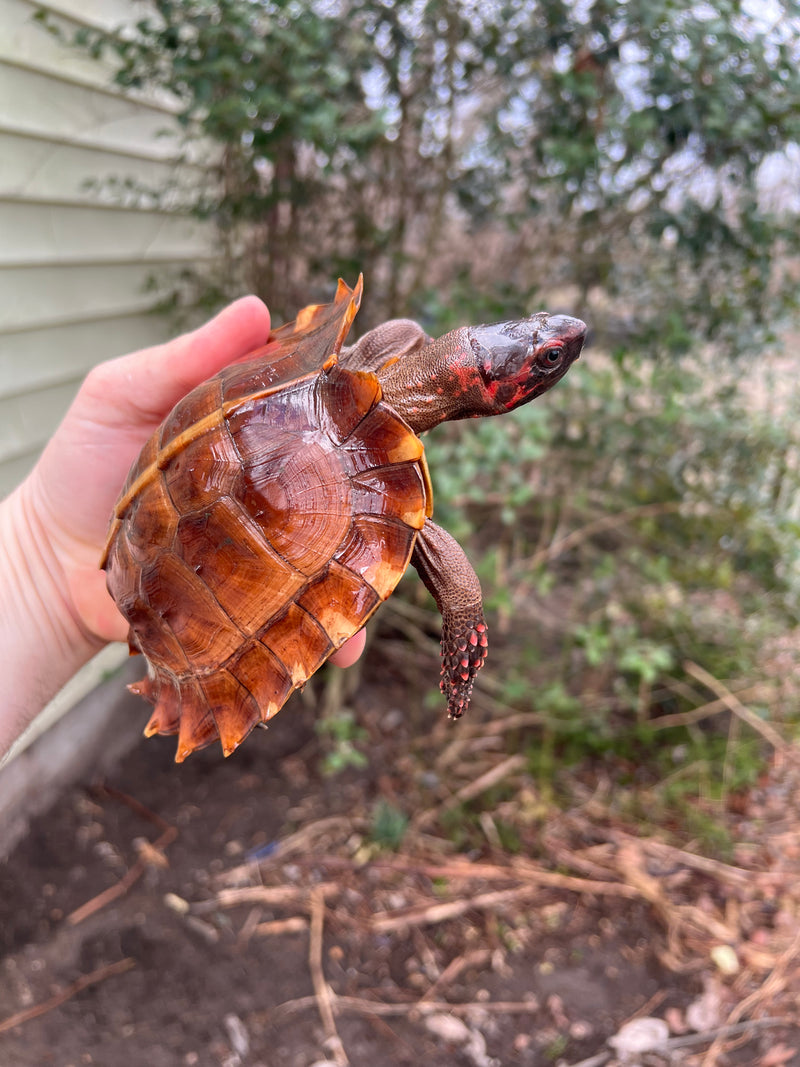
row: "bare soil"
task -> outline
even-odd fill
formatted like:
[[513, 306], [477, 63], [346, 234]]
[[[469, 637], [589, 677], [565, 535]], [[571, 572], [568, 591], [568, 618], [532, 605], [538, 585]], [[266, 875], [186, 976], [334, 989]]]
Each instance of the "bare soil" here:
[[[693, 1038], [688, 1044], [630, 1059], [629, 1064], [800, 1065], [798, 937], [800, 834], [790, 809], [799, 792], [789, 761], [775, 760], [773, 776], [733, 819], [744, 845], [732, 862], [707, 865], [663, 839], [649, 840], [609, 816], [600, 775], [588, 785], [587, 802], [564, 812], [546, 803], [512, 751], [493, 752], [479, 718], [463, 727], [404, 715], [402, 695], [373, 656], [352, 705], [366, 732], [367, 767], [323, 776], [312, 710], [301, 698], [227, 761], [213, 748], [174, 766], [171, 739], [144, 740], [103, 783], [86, 782], [70, 790], [46, 816], [39, 818], [0, 873], [0, 1021], [0, 1067], [306, 1067], [327, 1062], [363, 1067], [433, 1063], [455, 1067], [618, 1063], [608, 1041], [634, 1015], [654, 1016], [670, 1023], [670, 1039]], [[411, 820], [397, 849], [376, 844], [375, 813], [379, 800]], [[528, 811], [514, 849], [505, 848], [492, 817], [508, 802]], [[744, 1020], [753, 1024], [742, 1036], [728, 1030], [712, 1048], [715, 1029]], [[487, 770], [464, 779], [463, 763], [479, 758]], [[473, 836], [460, 835], [458, 820], [468, 820]], [[502, 793], [504, 777], [514, 781], [514, 793]], [[731, 949], [725, 968], [720, 946]]]

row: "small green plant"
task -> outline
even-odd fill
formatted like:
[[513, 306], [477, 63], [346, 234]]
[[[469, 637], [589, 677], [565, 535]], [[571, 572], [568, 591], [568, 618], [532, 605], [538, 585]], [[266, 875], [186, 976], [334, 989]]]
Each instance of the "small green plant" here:
[[373, 808], [371, 816], [371, 838], [379, 847], [395, 851], [400, 848], [409, 822], [407, 815], [400, 809], [385, 799], [380, 799]]
[[326, 740], [328, 747], [322, 762], [323, 773], [327, 775], [336, 775], [349, 768], [361, 768], [367, 765], [367, 757], [356, 747], [357, 743], [366, 740], [367, 732], [356, 723], [353, 713], [345, 709], [340, 709], [318, 721], [316, 725], [317, 733]]
[[542, 1052], [546, 1060], [553, 1062], [560, 1058], [564, 1053], [568, 1044], [568, 1036], [561, 1034], [552, 1039]]

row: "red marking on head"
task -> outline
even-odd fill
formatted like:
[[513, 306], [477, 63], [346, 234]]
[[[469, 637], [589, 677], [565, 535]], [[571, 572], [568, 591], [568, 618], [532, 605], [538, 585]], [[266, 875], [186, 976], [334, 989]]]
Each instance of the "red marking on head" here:
[[538, 354], [534, 352], [521, 366], [518, 372], [514, 375], [488, 382], [485, 387], [487, 393], [495, 403], [507, 410], [512, 410], [532, 396], [531, 384], [533, 376], [533, 370]]
[[493, 414], [509, 411], [545, 392], [560, 379], [580, 353], [586, 330], [584, 322], [564, 316], [551, 316], [542, 312], [524, 320], [466, 329], [483, 382], [483, 393]]

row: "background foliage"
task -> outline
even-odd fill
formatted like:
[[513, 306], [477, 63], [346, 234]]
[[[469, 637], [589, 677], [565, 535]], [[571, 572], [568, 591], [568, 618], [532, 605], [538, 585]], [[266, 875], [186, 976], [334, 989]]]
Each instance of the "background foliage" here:
[[[579, 314], [591, 323], [594, 348], [551, 398], [497, 422], [442, 428], [428, 444], [440, 518], [470, 546], [485, 582], [495, 644], [475, 705], [538, 713], [530, 764], [540, 777], [555, 773], [554, 756], [635, 757], [635, 778], [662, 783], [660, 795], [672, 805], [703, 794], [712, 806], [755, 775], [765, 747], [705, 728], [697, 711], [724, 692], [747, 694], [757, 718], [793, 719], [797, 694], [790, 682], [800, 595], [797, 434], [792, 413], [798, 352], [789, 324], [797, 306], [800, 164], [800, 9], [795, 1], [677, 4], [672, 0], [460, 0], [331, 0], [149, 0], [134, 33], [79, 32], [78, 43], [96, 53], [115, 52], [120, 86], [170, 92], [177, 99], [187, 140], [209, 144], [208, 178], [201, 188], [156, 190], [217, 221], [225, 263], [217, 276], [181, 280], [207, 306], [249, 288], [263, 295], [279, 318], [330, 294], [332, 278], [366, 273], [367, 295], [359, 325], [413, 313], [434, 333], [464, 321], [488, 321], [542, 305]], [[388, 610], [385, 627], [431, 630], [435, 624], [421, 602]], [[358, 755], [357, 732], [341, 723], [328, 736], [338, 737], [338, 768]], [[703, 809], [691, 802], [683, 810], [695, 827]], [[768, 359], [766, 345], [777, 340], [784, 362]]]
[[[120, 86], [170, 91], [177, 99], [187, 137], [206, 136], [221, 148], [206, 187], [194, 193], [194, 207], [217, 218], [230, 258], [226, 287], [256, 289], [287, 315], [313, 291], [328, 292], [331, 276], [365, 270], [373, 320], [416, 310], [432, 319], [459, 297], [508, 309], [559, 286], [572, 288], [575, 304], [590, 310], [593, 324], [653, 350], [684, 351], [706, 337], [730, 351], [751, 351], [775, 326], [775, 315], [795, 299], [786, 257], [797, 252], [797, 145], [800, 140], [800, 73], [795, 0], [764, 5], [734, 0], [688, 6], [665, 0], [573, 2], [558, 0], [426, 0], [336, 0], [148, 0], [134, 35], [81, 30], [77, 40], [95, 52], [115, 52]], [[794, 154], [794, 188], [777, 199], [767, 194], [776, 175], [788, 175], [786, 149]]]

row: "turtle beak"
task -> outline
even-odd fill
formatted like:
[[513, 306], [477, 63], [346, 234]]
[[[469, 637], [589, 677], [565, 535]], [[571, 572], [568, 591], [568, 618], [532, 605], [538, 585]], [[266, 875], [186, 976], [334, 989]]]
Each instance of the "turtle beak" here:
[[582, 348], [586, 337], [587, 327], [583, 320], [564, 315], [554, 315], [548, 317], [542, 331], [540, 340], [545, 341], [550, 336], [561, 339], [568, 353], [570, 363], [579, 357]]

